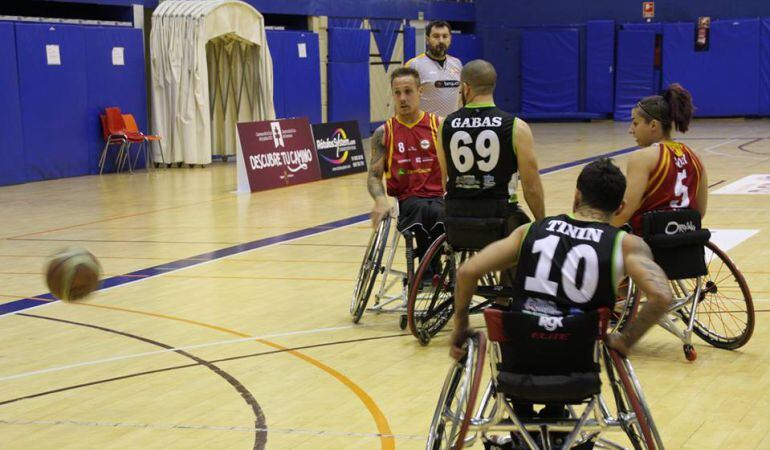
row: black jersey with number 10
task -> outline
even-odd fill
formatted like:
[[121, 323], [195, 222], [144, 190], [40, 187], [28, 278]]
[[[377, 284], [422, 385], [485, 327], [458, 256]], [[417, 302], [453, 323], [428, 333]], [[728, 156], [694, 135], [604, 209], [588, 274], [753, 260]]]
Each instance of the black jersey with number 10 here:
[[514, 131], [515, 117], [491, 104], [469, 104], [446, 117], [442, 127], [442, 141], [447, 163], [447, 199], [460, 198], [482, 198], [489, 199], [509, 197], [508, 184], [517, 170], [517, 162], [514, 145]]
[[612, 308], [616, 299], [616, 287], [623, 273], [622, 249], [621, 244], [624, 233], [606, 223], [577, 220], [569, 215], [558, 215], [531, 224], [521, 245], [515, 283], [518, 298], [522, 300], [531, 299], [550, 300], [562, 307], [572, 307], [584, 310], [593, 310], [602, 307]]

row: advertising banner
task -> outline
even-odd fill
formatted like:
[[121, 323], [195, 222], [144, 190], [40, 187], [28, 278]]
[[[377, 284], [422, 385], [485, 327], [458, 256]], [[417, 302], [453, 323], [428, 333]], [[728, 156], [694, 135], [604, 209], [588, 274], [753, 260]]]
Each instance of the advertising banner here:
[[238, 135], [242, 150], [244, 163], [251, 193], [252, 192], [320, 180], [320, 173], [308, 118], [295, 118], [280, 120], [240, 123], [237, 124]]
[[321, 176], [325, 179], [355, 173], [365, 172], [367, 170], [360, 132], [356, 121], [316, 124], [312, 126], [318, 160], [320, 166]]

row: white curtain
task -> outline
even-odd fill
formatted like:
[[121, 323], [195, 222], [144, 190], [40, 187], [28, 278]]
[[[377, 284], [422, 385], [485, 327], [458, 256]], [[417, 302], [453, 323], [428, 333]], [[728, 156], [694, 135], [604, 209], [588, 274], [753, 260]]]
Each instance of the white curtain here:
[[[153, 130], [164, 139], [165, 161], [193, 164], [207, 164], [211, 162], [212, 148], [219, 154], [232, 155], [236, 153], [235, 126], [237, 122], [274, 119], [272, 62], [267, 45], [263, 16], [249, 5], [237, 0], [170, 0], [161, 3], [154, 13], [150, 41], [152, 85]], [[221, 80], [237, 80], [236, 90], [247, 91], [252, 100], [243, 97], [236, 102], [232, 96], [223, 104], [210, 96], [220, 96], [222, 92], [210, 92], [209, 71], [217, 78], [211, 86], [222, 86]], [[228, 64], [224, 59], [215, 63], [207, 58], [207, 45], [210, 41], [208, 56], [232, 54], [237, 48], [239, 59], [233, 64]]]

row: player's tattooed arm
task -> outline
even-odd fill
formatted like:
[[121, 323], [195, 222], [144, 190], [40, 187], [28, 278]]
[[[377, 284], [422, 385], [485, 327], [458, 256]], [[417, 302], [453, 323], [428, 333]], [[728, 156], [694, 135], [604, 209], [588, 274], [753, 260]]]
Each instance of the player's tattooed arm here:
[[377, 200], [380, 197], [385, 197], [385, 192], [383, 186], [382, 179], [384, 171], [385, 153], [386, 153], [383, 140], [384, 134], [384, 126], [381, 126], [376, 129], [371, 138], [371, 157], [368, 175], [368, 190], [373, 199]]
[[371, 214], [372, 225], [376, 227], [382, 219], [386, 217], [390, 209], [383, 185], [382, 179], [385, 167], [385, 158], [386, 150], [384, 144], [384, 126], [381, 126], [376, 129], [371, 138], [371, 155], [367, 183], [368, 192], [375, 201]]
[[661, 268], [654, 261], [650, 248], [641, 238], [631, 235], [626, 235], [623, 240], [624, 261], [626, 272], [646, 296], [648, 300], [638, 314], [620, 335], [616, 334], [610, 335], [609, 345], [625, 354], [667, 311], [672, 301], [672, 295], [668, 278]]

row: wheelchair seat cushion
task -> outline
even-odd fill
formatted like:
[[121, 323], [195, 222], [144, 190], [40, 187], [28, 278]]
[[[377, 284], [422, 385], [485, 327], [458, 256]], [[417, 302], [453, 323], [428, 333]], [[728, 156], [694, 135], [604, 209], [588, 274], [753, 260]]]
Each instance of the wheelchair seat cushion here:
[[710, 238], [710, 232], [706, 229], [701, 229], [701, 217], [698, 211], [687, 209], [682, 210], [662, 211], [651, 211], [643, 214], [643, 237], [651, 248], [656, 262], [664, 271], [669, 279], [680, 279], [697, 277], [708, 273], [704, 255], [704, 245]]
[[601, 382], [598, 372], [580, 372], [563, 375], [536, 375], [505, 372], [499, 372], [498, 377], [498, 389], [513, 401], [540, 403], [578, 403], [601, 392]]

